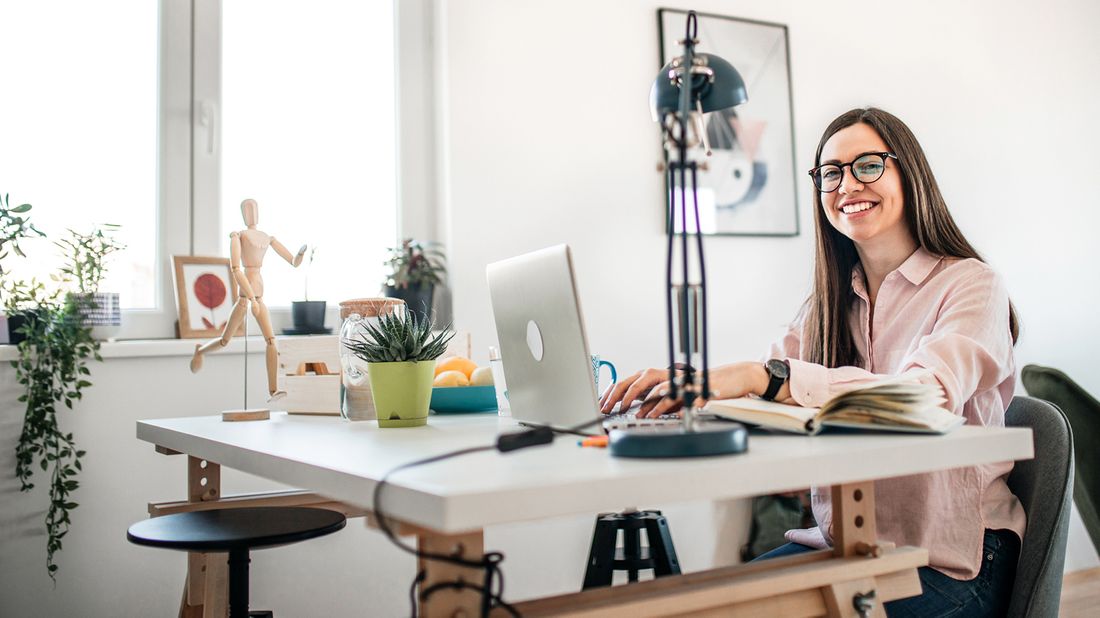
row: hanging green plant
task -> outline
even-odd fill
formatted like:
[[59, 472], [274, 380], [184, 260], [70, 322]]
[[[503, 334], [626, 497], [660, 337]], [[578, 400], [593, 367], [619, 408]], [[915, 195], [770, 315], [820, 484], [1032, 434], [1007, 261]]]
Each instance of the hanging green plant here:
[[[54, 581], [59, 567], [54, 558], [71, 526], [71, 512], [79, 506], [71, 497], [79, 485], [77, 478], [85, 452], [76, 448], [73, 435], [62, 431], [56, 414], [61, 403], [70, 410], [90, 384], [89, 359], [100, 360], [99, 345], [85, 319], [94, 302], [89, 295], [66, 294], [62, 287], [48, 289], [42, 282], [6, 279], [0, 282], [0, 300], [7, 316], [19, 315], [22, 321], [18, 331], [24, 338], [17, 344], [18, 358], [11, 363], [23, 392], [17, 400], [25, 405], [24, 421], [16, 451], [16, 474], [24, 492], [36, 487], [32, 480], [37, 468], [49, 477], [49, 503], [45, 519], [47, 538], [47, 572]], [[104, 275], [103, 258], [118, 248], [116, 244], [98, 228], [85, 237], [70, 232], [70, 240], [59, 245], [68, 251], [66, 267], [58, 279], [62, 284], [77, 285], [81, 291], [92, 291]], [[28, 203], [9, 209], [6, 194], [0, 202], [0, 259], [8, 255], [7, 247], [20, 257], [25, 257], [18, 244], [19, 240], [43, 234], [31, 225], [26, 214], [32, 209]], [[108, 225], [107, 232], [118, 228]]]
[[70, 496], [79, 486], [76, 476], [82, 468], [81, 460], [86, 451], [76, 449], [72, 433], [64, 433], [58, 424], [57, 409], [62, 402], [69, 409], [82, 398], [83, 390], [91, 385], [87, 363], [90, 357], [100, 361], [99, 343], [92, 338], [91, 329], [82, 324], [82, 310], [76, 297], [59, 298], [57, 293], [47, 293], [41, 283], [19, 283], [8, 288], [17, 291], [19, 299], [30, 303], [33, 308], [24, 312], [26, 318], [21, 329], [24, 338], [17, 346], [19, 358], [12, 363], [24, 392], [18, 399], [26, 406], [23, 426], [16, 452], [16, 476], [20, 479], [22, 492], [35, 488], [32, 478], [37, 467], [49, 477], [49, 504], [45, 519], [47, 538], [47, 570], [51, 578], [55, 578], [58, 567], [54, 559], [71, 524], [70, 513], [79, 506]]

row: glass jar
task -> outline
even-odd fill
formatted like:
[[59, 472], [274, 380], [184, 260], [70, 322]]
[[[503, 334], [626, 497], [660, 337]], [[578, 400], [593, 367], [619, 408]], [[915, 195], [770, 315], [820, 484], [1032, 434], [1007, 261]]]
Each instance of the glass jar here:
[[493, 377], [499, 416], [511, 416], [510, 404], [508, 398], [502, 359], [498, 349], [494, 346], [489, 346], [489, 360], [491, 371]]
[[367, 324], [378, 326], [378, 317], [392, 312], [405, 305], [403, 300], [390, 298], [361, 298], [339, 302], [342, 324], [340, 330], [341, 392], [341, 416], [346, 420], [354, 421], [373, 420], [377, 417], [371, 392], [366, 361], [357, 356], [343, 344], [344, 341], [369, 339], [366, 328]]

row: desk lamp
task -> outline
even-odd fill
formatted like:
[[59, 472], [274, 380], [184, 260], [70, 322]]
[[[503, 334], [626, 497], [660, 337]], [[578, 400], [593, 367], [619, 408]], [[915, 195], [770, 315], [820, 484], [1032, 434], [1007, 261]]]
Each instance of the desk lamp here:
[[[681, 425], [643, 427], [612, 430], [609, 443], [612, 455], [628, 457], [674, 457], [719, 455], [743, 452], [747, 446], [747, 431], [737, 423], [707, 423], [697, 420], [699, 401], [710, 399], [707, 339], [707, 303], [705, 267], [698, 200], [696, 191], [698, 162], [689, 159], [689, 150], [699, 145], [711, 155], [702, 114], [743, 104], [748, 98], [743, 78], [730, 63], [716, 55], [696, 52], [697, 18], [693, 10], [687, 17], [683, 53], [661, 69], [651, 89], [650, 104], [654, 120], [660, 123], [667, 157], [667, 260], [666, 264], [668, 349], [669, 353], [669, 388], [665, 396], [674, 399], [683, 395], [683, 416]], [[693, 206], [697, 282], [691, 283], [687, 199], [690, 194]], [[681, 265], [680, 282], [674, 282], [674, 260], [678, 238]], [[676, 362], [676, 332], [679, 336], [681, 362]], [[684, 369], [681, 377], [676, 376], [677, 367]], [[678, 310], [674, 320], [674, 299]], [[679, 220], [679, 235], [675, 224]]]

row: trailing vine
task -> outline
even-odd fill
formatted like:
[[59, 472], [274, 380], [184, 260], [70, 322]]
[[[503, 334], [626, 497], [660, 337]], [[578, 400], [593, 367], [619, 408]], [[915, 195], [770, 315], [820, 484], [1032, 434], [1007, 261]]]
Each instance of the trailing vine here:
[[47, 538], [47, 573], [54, 579], [59, 566], [53, 560], [71, 524], [70, 513], [79, 506], [70, 496], [80, 486], [76, 476], [82, 468], [81, 460], [86, 451], [76, 449], [72, 433], [61, 432], [57, 416], [58, 406], [63, 403], [69, 410], [82, 396], [84, 388], [91, 386], [87, 364], [90, 357], [100, 361], [99, 343], [92, 338], [91, 329], [82, 324], [79, 297], [69, 296], [60, 301], [56, 294], [47, 294], [41, 283], [15, 284], [8, 289], [18, 288], [21, 298], [33, 301], [34, 309], [22, 312], [25, 320], [20, 330], [25, 337], [18, 345], [18, 360], [11, 361], [24, 392], [18, 399], [26, 406], [23, 426], [16, 452], [16, 474], [20, 481], [22, 491], [30, 491], [35, 486], [32, 480], [36, 465], [49, 476], [49, 505], [45, 519]]
[[[82, 397], [84, 389], [91, 386], [88, 359], [100, 360], [99, 345], [85, 319], [96, 302], [89, 294], [65, 294], [62, 289], [49, 289], [37, 280], [14, 280], [7, 276], [0, 283], [0, 297], [8, 318], [22, 318], [22, 323], [16, 331], [23, 339], [17, 343], [18, 359], [11, 362], [23, 392], [17, 400], [25, 405], [24, 421], [16, 451], [16, 474], [24, 492], [34, 489], [33, 476], [38, 468], [49, 477], [49, 504], [45, 519], [47, 538], [47, 572], [54, 581], [59, 567], [54, 558], [71, 526], [71, 512], [79, 506], [71, 497], [79, 485], [77, 477], [85, 451], [77, 450], [72, 433], [62, 432], [56, 414], [61, 403], [70, 409]], [[99, 228], [84, 236], [72, 231], [58, 246], [67, 251], [67, 264], [57, 282], [78, 284], [80, 292], [94, 292], [104, 273], [104, 257], [122, 247]], [[10, 208], [7, 194], [0, 199], [0, 259], [11, 253], [26, 258], [19, 246], [19, 240], [45, 235], [28, 222], [29, 203]], [[104, 226], [108, 233], [117, 230], [117, 226]]]

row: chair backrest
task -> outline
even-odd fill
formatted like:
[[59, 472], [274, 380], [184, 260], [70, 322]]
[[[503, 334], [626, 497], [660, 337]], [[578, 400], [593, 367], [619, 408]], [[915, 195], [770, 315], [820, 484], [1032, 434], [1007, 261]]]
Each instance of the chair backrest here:
[[1013, 591], [1008, 613], [1009, 617], [1058, 616], [1073, 482], [1073, 453], [1072, 434], [1068, 421], [1057, 407], [1047, 402], [1027, 397], [1014, 397], [1005, 415], [1006, 426], [1031, 428], [1033, 435], [1035, 459], [1016, 462], [1007, 482], [1009, 487], [1019, 499], [1027, 515], [1027, 526], [1021, 549]]
[[1056, 369], [1035, 365], [1028, 365], [1023, 368], [1021, 376], [1023, 384], [1030, 396], [1049, 401], [1061, 409], [1068, 419], [1073, 433], [1075, 467], [1074, 490], [1074, 501], [1086, 529], [1095, 547], [1100, 551], [1100, 402], [1062, 372]]

